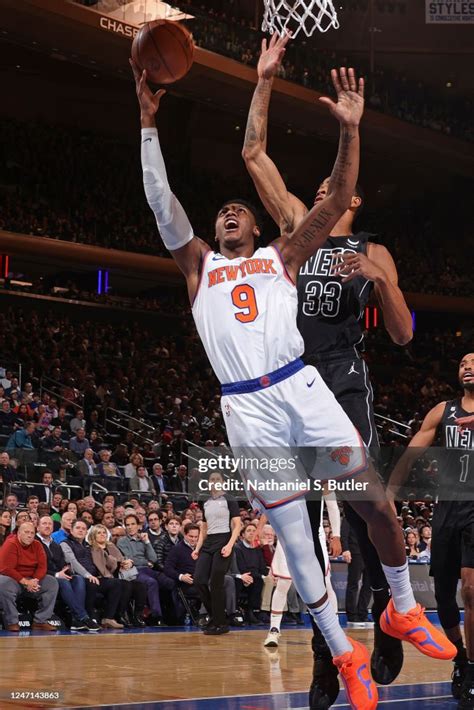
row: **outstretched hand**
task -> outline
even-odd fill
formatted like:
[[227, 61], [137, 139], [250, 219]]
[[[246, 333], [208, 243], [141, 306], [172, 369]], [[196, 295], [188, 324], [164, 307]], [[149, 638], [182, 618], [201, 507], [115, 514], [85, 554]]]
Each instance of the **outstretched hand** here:
[[146, 69], [141, 72], [139, 68], [131, 57], [129, 60], [133, 73], [135, 81], [137, 95], [140, 106], [141, 113], [150, 116], [154, 116], [158, 110], [161, 98], [166, 92], [166, 90], [161, 89], [153, 93], [147, 83], [147, 78]]
[[289, 33], [285, 34], [280, 38], [275, 32], [267, 45], [267, 39], [262, 39], [261, 52], [257, 67], [258, 77], [268, 80], [274, 77], [277, 73], [281, 65], [282, 60], [286, 50], [286, 46], [291, 36]]
[[322, 97], [318, 100], [327, 105], [331, 113], [344, 125], [349, 125], [358, 126], [362, 116], [364, 108], [364, 78], [359, 78], [358, 82], [353, 68], [346, 69], [344, 66], [337, 70], [335, 69], [331, 70], [331, 77], [337, 96], [337, 103], [327, 97]]

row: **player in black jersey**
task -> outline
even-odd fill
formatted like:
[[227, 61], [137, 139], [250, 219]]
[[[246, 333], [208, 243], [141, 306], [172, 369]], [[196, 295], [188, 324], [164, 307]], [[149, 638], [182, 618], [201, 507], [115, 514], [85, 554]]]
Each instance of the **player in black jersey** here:
[[[361, 320], [370, 294], [373, 288], [383, 311], [385, 327], [394, 342], [403, 346], [413, 338], [411, 316], [397, 282], [397, 271], [391, 255], [384, 246], [369, 243], [369, 234], [363, 232], [353, 233], [353, 222], [363, 203], [362, 191], [358, 186], [350, 207], [335, 226], [326, 242], [301, 270], [298, 282], [299, 300], [298, 326], [305, 342], [305, 362], [316, 366], [324, 380], [359, 431], [365, 443], [372, 448], [378, 445], [373, 412], [373, 395], [366, 363], [362, 358], [363, 340]], [[291, 232], [308, 211], [306, 205], [289, 192], [277, 168], [266, 152], [268, 110], [273, 80], [280, 65], [288, 38], [269, 44], [268, 50], [263, 44], [258, 67], [258, 82], [249, 112], [243, 157], [263, 204], [280, 228], [282, 234]], [[388, 684], [396, 678], [403, 664], [402, 644], [381, 631], [378, 621], [389, 600], [389, 588], [376, 551], [369, 539], [366, 523], [344, 502], [345, 514], [357, 536], [374, 595], [373, 614], [375, 625], [374, 649], [371, 662], [372, 677], [379, 683]], [[315, 659], [310, 698], [310, 710], [330, 707], [338, 697], [339, 685], [329, 650], [317, 628], [314, 624], [313, 650]], [[320, 501], [307, 501], [318, 558], [323, 561], [317, 534], [320, 521]], [[327, 191], [326, 179], [317, 190], [315, 202], [322, 200]]]
[[[441, 459], [441, 487], [433, 514], [431, 553], [431, 574], [434, 578], [435, 592], [439, 618], [447, 636], [457, 647], [458, 653], [454, 661], [452, 691], [455, 698], [459, 699], [458, 709], [474, 708], [474, 506], [472, 477], [474, 473], [474, 431], [470, 423], [474, 418], [474, 352], [464, 356], [459, 367], [459, 384], [464, 391], [463, 398], [439, 403], [426, 416], [419, 431], [412, 439], [407, 450], [394, 469], [389, 482], [390, 496], [395, 497], [401, 485], [405, 482], [414, 462], [427, 448], [438, 442], [446, 451], [447, 456]], [[464, 624], [467, 652], [463, 644], [460, 626], [460, 615], [456, 600], [457, 586], [460, 577], [462, 581], [462, 596], [464, 604]]]

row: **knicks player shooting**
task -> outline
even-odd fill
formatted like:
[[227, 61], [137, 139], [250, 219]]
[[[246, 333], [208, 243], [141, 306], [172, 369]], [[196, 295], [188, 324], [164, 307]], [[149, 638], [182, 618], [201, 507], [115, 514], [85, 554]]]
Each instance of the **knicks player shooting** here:
[[[317, 367], [321, 376], [357, 429], [366, 445], [374, 449], [378, 444], [373, 411], [372, 390], [366, 364], [360, 354], [363, 349], [361, 319], [373, 288], [383, 311], [385, 325], [394, 343], [405, 345], [412, 337], [411, 316], [398, 285], [397, 271], [391, 256], [385, 247], [368, 242], [370, 235], [364, 232], [353, 233], [353, 223], [363, 203], [361, 187], [357, 184], [349, 207], [332, 229], [328, 238], [300, 270], [298, 281], [299, 310], [298, 326], [305, 343], [304, 362]], [[306, 206], [294, 195], [289, 192], [276, 166], [266, 152], [268, 111], [274, 77], [277, 73], [289, 38], [274, 35], [268, 47], [264, 41], [258, 65], [258, 82], [250, 108], [243, 152], [243, 158], [264, 206], [279, 226], [282, 234], [291, 233], [307, 212]], [[374, 679], [381, 684], [391, 683], [400, 672], [403, 662], [402, 643], [381, 633], [378, 621], [389, 600], [388, 584], [375, 549], [370, 541], [365, 523], [346, 501], [343, 509], [357, 536], [374, 595], [373, 615], [375, 623], [372, 671]], [[339, 687], [328, 649], [313, 623], [314, 674], [310, 694], [311, 710], [331, 704], [337, 699]], [[319, 500], [307, 502], [315, 539], [320, 517]], [[316, 205], [326, 197], [328, 183], [326, 179], [318, 189], [315, 200]]]
[[[460, 386], [464, 391], [463, 397], [454, 400], [439, 403], [426, 416], [419, 431], [412, 439], [407, 450], [398, 463], [390, 478], [389, 495], [395, 497], [408, 476], [414, 462], [431, 446], [437, 441], [447, 449], [446, 456], [441, 458], [442, 479], [433, 517], [431, 553], [431, 574], [434, 578], [435, 594], [438, 607], [438, 616], [447, 636], [457, 648], [452, 679], [452, 695], [459, 700], [458, 708], [465, 710], [474, 708], [474, 503], [472, 492], [474, 433], [473, 429], [462, 427], [474, 419], [474, 352], [464, 356], [459, 365], [458, 377]], [[464, 647], [460, 627], [460, 614], [456, 600], [457, 586], [460, 577], [462, 584], [461, 592], [464, 604], [464, 627], [467, 651]]]
[[[424, 654], [439, 658], [452, 658], [456, 651], [450, 642], [431, 625], [414, 599], [407, 568], [402, 532], [361, 443], [358, 433], [313, 366], [305, 366], [301, 358], [305, 346], [296, 325], [297, 307], [296, 278], [301, 267], [321, 245], [349, 205], [357, 179], [359, 159], [359, 124], [363, 109], [363, 80], [357, 82], [353, 70], [331, 71], [338, 102], [323, 99], [340, 125], [339, 149], [325, 199], [314, 206], [291, 235], [285, 234], [265, 248], [254, 249], [260, 231], [253, 209], [240, 199], [225, 203], [216, 215], [215, 232], [220, 252], [213, 252], [205, 242], [196, 238], [184, 210], [170, 189], [154, 120], [163, 92], [152, 93], [146, 83], [146, 75], [133, 66], [141, 112], [143, 181], [148, 204], [154, 212], [163, 241], [185, 276], [195, 323], [215, 373], [222, 385], [222, 406], [230, 447], [321, 447], [329, 478], [337, 466], [346, 476], [358, 474], [360, 483], [369, 485], [371, 492], [353, 504], [368, 524], [369, 532], [390, 576], [393, 603], [385, 611], [390, 616], [391, 633], [410, 640]], [[367, 710], [377, 706], [377, 689], [370, 676], [368, 652], [363, 645], [346, 637], [326, 596], [323, 573], [318, 566], [304, 493], [288, 501], [287, 494], [273, 490], [259, 499], [281, 543], [296, 587], [324, 635], [345, 684], [352, 707]], [[345, 448], [351, 456], [331, 458], [331, 452]]]

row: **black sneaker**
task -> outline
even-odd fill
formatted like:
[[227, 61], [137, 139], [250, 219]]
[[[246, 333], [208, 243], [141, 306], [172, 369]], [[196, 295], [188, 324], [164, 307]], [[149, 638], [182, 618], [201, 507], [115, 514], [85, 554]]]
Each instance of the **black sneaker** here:
[[155, 627], [159, 627], [163, 626], [163, 621], [161, 617], [153, 614], [150, 614], [147, 619], [146, 622], [147, 626]]
[[326, 710], [334, 704], [338, 696], [339, 692], [338, 670], [334, 664], [330, 653], [324, 649], [313, 651], [313, 677], [309, 692], [309, 710]]
[[313, 630], [312, 646], [313, 654], [313, 676], [309, 694], [309, 710], [326, 710], [334, 704], [338, 696], [339, 692], [338, 670], [333, 662], [331, 653], [327, 644], [319, 629], [312, 622]]
[[76, 617], [72, 617], [70, 628], [71, 631], [77, 631], [88, 630], [87, 623], [86, 625], [86, 620], [81, 620]]
[[461, 696], [462, 688], [463, 683], [466, 672], [466, 664], [455, 663], [451, 677], [451, 690], [452, 694], [455, 699], [459, 700]]
[[137, 614], [132, 617], [132, 625], [137, 628], [143, 628], [146, 626], [146, 622], [144, 618], [141, 614]]
[[87, 629], [88, 632], [92, 632], [95, 633], [101, 631], [101, 626], [97, 623], [96, 619], [88, 618], [84, 620], [84, 624], [86, 625]]
[[250, 611], [247, 611], [245, 620], [248, 625], [265, 625], [266, 622], [263, 621], [259, 618], [258, 618], [254, 612], [249, 610]]
[[203, 631], [204, 635], [220, 635], [228, 633], [230, 631], [229, 626], [225, 625], [219, 625], [217, 626], [209, 626]]
[[397, 678], [402, 668], [404, 657], [402, 643], [401, 641], [385, 634], [380, 628], [378, 622], [375, 622], [374, 629], [374, 646], [371, 657], [371, 671], [373, 679], [377, 684], [384, 685], [389, 685]]
[[201, 629], [205, 629], [210, 623], [211, 622], [210, 618], [208, 614], [203, 614], [199, 615], [198, 623], [198, 627]]
[[244, 626], [245, 624], [244, 618], [240, 612], [237, 612], [229, 616], [228, 621], [229, 619], [229, 625], [233, 626], [238, 627]]
[[458, 706], [458, 710], [470, 710], [474, 709], [474, 682], [468, 682], [465, 680], [462, 686]]

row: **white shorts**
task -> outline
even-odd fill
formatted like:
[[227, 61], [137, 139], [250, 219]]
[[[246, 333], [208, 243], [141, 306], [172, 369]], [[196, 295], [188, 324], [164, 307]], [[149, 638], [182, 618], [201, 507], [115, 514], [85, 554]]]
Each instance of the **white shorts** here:
[[[312, 464], [311, 477], [320, 481], [345, 478], [364, 472], [368, 466], [366, 448], [353, 424], [322, 379], [315, 367], [305, 366], [294, 374], [279, 382], [256, 391], [234, 394], [226, 394], [221, 397], [221, 405], [230, 445], [235, 458], [244, 457], [250, 459], [270, 457], [274, 460], [297, 458], [296, 468], [280, 467], [276, 470], [253, 469], [250, 476], [240, 468], [249, 501], [258, 508], [270, 508], [307, 494], [308, 490], [301, 490], [308, 481], [307, 472], [301, 460], [301, 452], [317, 449], [316, 464]], [[270, 490], [270, 484], [279, 488]], [[249, 477], [254, 485], [249, 486]]]

